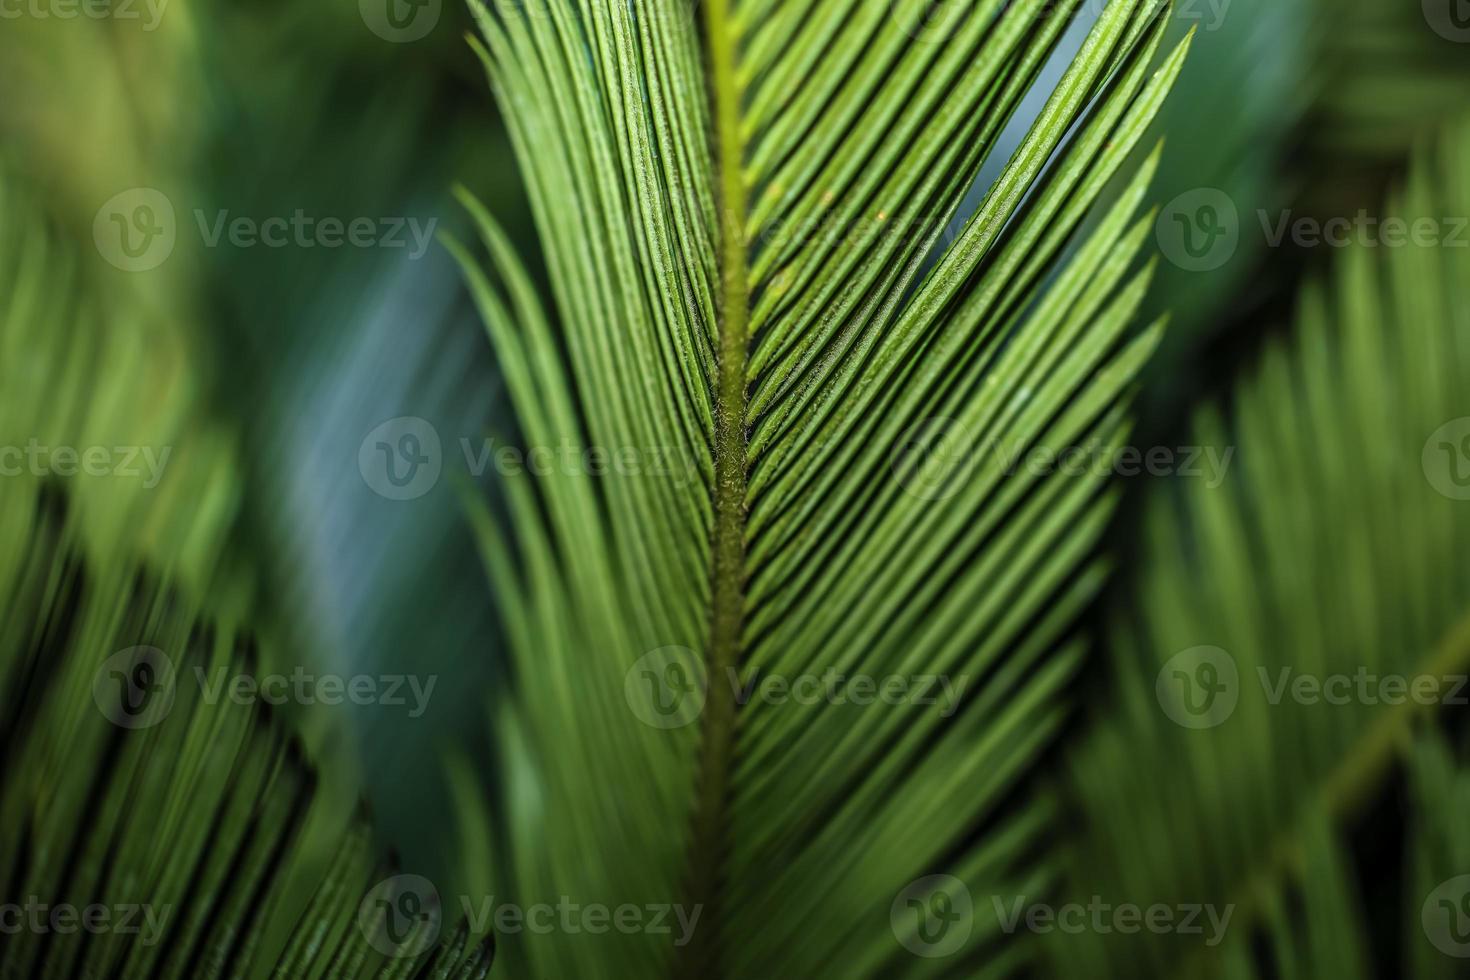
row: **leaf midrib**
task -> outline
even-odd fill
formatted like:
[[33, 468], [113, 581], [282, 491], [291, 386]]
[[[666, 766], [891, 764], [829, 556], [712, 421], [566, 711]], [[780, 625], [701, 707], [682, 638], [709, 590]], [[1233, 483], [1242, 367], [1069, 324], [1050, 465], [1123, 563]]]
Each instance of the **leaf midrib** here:
[[735, 704], [733, 687], [721, 681], [728, 672], [738, 667], [742, 642], [745, 569], [745, 502], [747, 483], [745, 416], [749, 304], [748, 261], [744, 231], [747, 209], [741, 130], [741, 88], [736, 65], [737, 41], [726, 0], [706, 0], [706, 41], [719, 181], [720, 278], [717, 368], [715, 399], [715, 467], [710, 634], [706, 655], [706, 696], [696, 774], [695, 801], [687, 855], [687, 908], [700, 909], [702, 926], [681, 950], [674, 971], [675, 977], [718, 977], [719, 881], [726, 840], [726, 805], [734, 736]]

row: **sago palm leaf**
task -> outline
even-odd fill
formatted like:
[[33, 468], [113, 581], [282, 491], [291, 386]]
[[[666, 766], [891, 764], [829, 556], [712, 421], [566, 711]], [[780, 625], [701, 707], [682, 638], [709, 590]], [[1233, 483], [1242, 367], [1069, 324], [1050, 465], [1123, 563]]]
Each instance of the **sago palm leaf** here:
[[[1463, 927], [1462, 899], [1470, 888], [1464, 869], [1470, 866], [1470, 828], [1461, 817], [1470, 797], [1470, 775], [1439, 736], [1427, 733], [1417, 738], [1407, 758], [1409, 773], [1402, 840], [1372, 839], [1373, 848], [1404, 854], [1407, 871], [1402, 881], [1377, 876], [1373, 893], [1363, 894], [1346, 832], [1319, 811], [1307, 819], [1296, 882], [1263, 901], [1255, 927], [1230, 938], [1222, 949], [1221, 975], [1234, 980], [1304, 980], [1324, 976], [1366, 980], [1379, 976], [1405, 976], [1425, 980], [1463, 976]], [[1387, 922], [1375, 925], [1374, 916], [1388, 911]]]
[[[1465, 518], [1470, 328], [1465, 321], [1470, 250], [1453, 247], [1458, 215], [1470, 214], [1470, 127], [1451, 128], [1433, 153], [1423, 153], [1384, 215], [1421, 228], [1427, 220], [1446, 244], [1352, 245], [1342, 253], [1330, 281], [1307, 286], [1290, 340], [1272, 343], [1227, 410], [1203, 409], [1193, 429], [1198, 446], [1240, 448], [1228, 480], [1218, 487], [1196, 480], [1156, 492], [1146, 508], [1146, 546], [1130, 591], [1134, 613], [1117, 630], [1114, 703], [1076, 763], [1073, 805], [1081, 811], [1070, 884], [1075, 895], [1100, 895], [1137, 904], [1211, 903], [1235, 906], [1232, 941], [1249, 943], [1253, 920], [1279, 904], [1283, 888], [1309, 871], [1323, 827], [1337, 827], [1374, 796], [1413, 726], [1469, 693], [1459, 689], [1470, 660], [1470, 522]], [[1196, 935], [1060, 936], [1058, 963], [1085, 956], [1103, 976], [1173, 975], [1219, 965], [1220, 949], [1204, 949]]]
[[472, 941], [464, 926], [436, 945], [438, 920], [391, 940], [373, 900], [393, 901], [393, 871], [355, 806], [350, 764], [317, 769], [306, 760], [331, 741], [298, 737], [263, 704], [209, 696], [190, 677], [249, 674], [279, 662], [247, 626], [254, 605], [249, 571], [222, 557], [237, 505], [232, 447], [216, 426], [198, 419], [200, 390], [184, 333], [125, 285], [109, 285], [49, 227], [23, 183], [0, 180], [0, 637], [0, 838], [0, 930], [0, 977], [259, 977], [478, 978], [488, 974], [494, 943]]
[[1417, 3], [1383, 4], [1368, 0], [1350, 0], [1344, 3], [1318, 2], [1318, 32], [1321, 54], [1317, 83], [1319, 99], [1309, 137], [1312, 148], [1339, 165], [1355, 159], [1359, 167], [1366, 163], [1395, 163], [1415, 140], [1431, 133], [1460, 111], [1470, 87], [1470, 68], [1462, 46], [1470, 42], [1470, 25], [1458, 0], [1421, 0]]
[[[517, 976], [929, 975], [967, 962], [976, 976], [1015, 965], [986, 923], [957, 956], [928, 960], [907, 950], [925, 924], [899, 897], [918, 878], [941, 871], [978, 884], [1029, 877], [1048, 814], [1018, 790], [1065, 714], [1065, 685], [1083, 651], [1070, 626], [1103, 577], [1092, 550], [1109, 509], [1102, 478], [1013, 466], [1028, 450], [1114, 444], [1130, 384], [1160, 329], [1129, 331], [1149, 274], [1131, 271], [1151, 224], [1135, 217], [1155, 162], [1152, 156], [1064, 269], [1055, 262], [1154, 116], [1183, 59], [1184, 45], [1158, 59], [1169, 8], [1133, 0], [1110, 3], [959, 236], [943, 242], [943, 230], [1079, 4], [986, 0], [956, 18], [927, 20], [924, 3], [712, 1], [696, 14], [675, 0], [478, 7], [486, 65], [528, 181], [557, 307], [549, 316], [493, 220], [469, 197], [497, 274], [493, 282], [459, 244], [538, 476], [507, 479], [505, 507], [477, 510], [486, 559], [513, 651], [514, 687], [492, 705], [499, 789], [489, 808], [501, 842], [494, 891], [520, 903], [673, 905], [693, 923], [685, 935], [616, 929], [502, 936], [507, 964]], [[943, 675], [956, 701], [944, 702], [861, 703], [865, 679]]]
[[[35, 494], [41, 482], [35, 471], [49, 469], [51, 450], [64, 447], [80, 454], [93, 447], [107, 451], [107, 478], [88, 477], [79, 458], [58, 478], [66, 481], [72, 520], [84, 526], [77, 543], [92, 559], [108, 561], [123, 555], [147, 558], [198, 589], [217, 557], [237, 503], [235, 462], [227, 429], [200, 410], [203, 394], [197, 355], [180, 320], [111, 267], [116, 279], [98, 271], [102, 263], [65, 242], [69, 234], [37, 206], [35, 187], [0, 168], [0, 435], [7, 492]], [[31, 507], [7, 507], [0, 521], [29, 522]]]
[[261, 663], [252, 638], [225, 620], [214, 620], [142, 567], [89, 560], [77, 543], [81, 525], [65, 515], [65, 493], [51, 487], [27, 500], [9, 483], [3, 495], [8, 516], [0, 565], [4, 628], [0, 635], [0, 739], [6, 755], [0, 786], [0, 881], [4, 881], [6, 941], [0, 945], [0, 978], [107, 976], [122, 978], [248, 977], [272, 968], [280, 977], [481, 978], [489, 973], [494, 940], [472, 944], [463, 925], [438, 944], [439, 912], [389, 929], [376, 897], [392, 903], [394, 870], [378, 858], [364, 817], [349, 812], [304, 757], [303, 749], [265, 705], [210, 698], [189, 674], [253, 674]]
[[[490, 363], [478, 317], [463, 296], [458, 267], [437, 248], [410, 262], [407, 249], [239, 247], [225, 234], [209, 245], [200, 224], [279, 216], [461, 218], [448, 190], [456, 159], [485, 160], [476, 191], [492, 194], [517, 179], [502, 132], [487, 146], [482, 75], [449, 19], [410, 56], [364, 28], [359, 5], [206, 3], [168, 5], [155, 30], [119, 18], [7, 17], [0, 33], [0, 88], [30, 95], [0, 101], [0, 145], [13, 170], [32, 178], [78, 254], [43, 258], [76, 306], [55, 305], [52, 321], [19, 316], [1, 343], [14, 432], [49, 445], [71, 444], [58, 431], [87, 422], [87, 445], [173, 447], [161, 489], [77, 480], [76, 519], [106, 512], [82, 542], [94, 549], [115, 533], [130, 534], [185, 579], [216, 556], [219, 542], [160, 539], [164, 526], [189, 521], [245, 543], [263, 610], [249, 619], [274, 624], [270, 653], [334, 672], [441, 674], [468, 659], [489, 618], [475, 553], [449, 485], [411, 508], [380, 498], [332, 446], [356, 443], [383, 420], [404, 414], [432, 419], [446, 433], [482, 428]], [[475, 719], [484, 709], [475, 678], [464, 674], [459, 705], [441, 687], [431, 716], [400, 728], [386, 711], [355, 712], [379, 823], [413, 830], [405, 846], [415, 864], [446, 834], [424, 832], [439, 774], [419, 760], [437, 747], [454, 718]], [[92, 246], [93, 220], [104, 201], [138, 185], [161, 190], [174, 208], [175, 246], [162, 266], [138, 273], [115, 270]], [[456, 100], [475, 121], [456, 124], [443, 106]], [[96, 407], [90, 419], [76, 419], [79, 398]], [[146, 519], [131, 511], [141, 500], [156, 504]], [[1, 235], [29, 227], [8, 220]]]

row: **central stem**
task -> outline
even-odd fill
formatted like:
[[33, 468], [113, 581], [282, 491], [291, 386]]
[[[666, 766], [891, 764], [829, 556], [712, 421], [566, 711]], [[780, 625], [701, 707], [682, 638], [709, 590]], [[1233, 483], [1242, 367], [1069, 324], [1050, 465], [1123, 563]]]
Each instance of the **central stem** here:
[[721, 196], [721, 287], [715, 422], [714, 529], [712, 543], [712, 608], [707, 660], [707, 698], [704, 711], [687, 866], [689, 904], [701, 910], [701, 927], [681, 950], [675, 976], [711, 978], [719, 976], [720, 884], [728, 836], [726, 819], [730, 771], [734, 744], [736, 707], [733, 687], [725, 680], [729, 671], [738, 669], [742, 644], [745, 567], [746, 436], [745, 431], [748, 305], [747, 247], [744, 232], [747, 206], [740, 133], [741, 95], [736, 69], [736, 40], [732, 35], [727, 0], [706, 0], [706, 29]]

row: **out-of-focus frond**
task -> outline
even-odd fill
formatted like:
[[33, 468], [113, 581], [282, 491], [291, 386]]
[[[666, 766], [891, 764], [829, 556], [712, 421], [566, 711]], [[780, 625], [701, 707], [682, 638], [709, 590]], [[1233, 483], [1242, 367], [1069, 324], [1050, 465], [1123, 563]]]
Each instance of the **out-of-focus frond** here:
[[[1117, 629], [1112, 669], [1116, 690], [1076, 759], [1072, 804], [1080, 810], [1068, 894], [1099, 895], [1135, 905], [1201, 903], [1235, 907], [1231, 942], [1248, 942], [1254, 926], [1274, 915], [1285, 889], [1324, 860], [1320, 836], [1373, 797], [1412, 726], [1447, 698], [1470, 663], [1470, 524], [1465, 518], [1470, 402], [1470, 326], [1465, 319], [1470, 250], [1452, 247], [1453, 216], [1470, 214], [1470, 129], [1460, 125], [1420, 159], [1384, 219], [1432, 221], [1444, 233], [1431, 245], [1405, 236], [1403, 248], [1348, 247], [1329, 281], [1305, 288], [1293, 335], [1270, 346], [1225, 410], [1203, 409], [1193, 429], [1199, 447], [1239, 447], [1229, 477], [1218, 487], [1196, 479], [1156, 492], [1146, 510], [1146, 546], [1129, 590], [1136, 611]], [[1098, 976], [1179, 975], [1182, 963], [1214, 965], [1231, 945], [1204, 949], [1198, 935], [1139, 933], [1058, 937], [1057, 961], [1095, 963]], [[1325, 902], [1339, 889], [1307, 887]]]

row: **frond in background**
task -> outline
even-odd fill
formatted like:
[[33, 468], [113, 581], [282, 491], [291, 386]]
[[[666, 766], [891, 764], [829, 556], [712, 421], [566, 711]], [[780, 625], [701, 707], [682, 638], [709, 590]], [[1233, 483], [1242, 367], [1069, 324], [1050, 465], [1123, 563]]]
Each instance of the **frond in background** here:
[[[96, 269], [37, 204], [36, 188], [7, 170], [0, 170], [0, 353], [0, 445], [6, 446], [4, 490], [17, 501], [0, 519], [22, 528], [31, 518], [29, 500], [41, 490], [40, 469], [50, 470], [50, 452], [64, 446], [79, 456], [67, 466], [71, 516], [82, 528], [78, 542], [90, 558], [103, 561], [141, 555], [200, 590], [211, 573], [239, 505], [236, 462], [230, 432], [201, 409], [203, 399], [195, 349], [178, 321], [142, 297], [97, 275]], [[107, 451], [107, 478], [97, 479], [84, 473], [81, 453], [93, 447]]]
[[[192, 673], [218, 679], [253, 673], [259, 662], [253, 638], [226, 619], [216, 620], [140, 566], [90, 560], [77, 545], [78, 525], [67, 519], [64, 493], [51, 487], [27, 504], [6, 489], [6, 513], [31, 519], [6, 522], [0, 566], [4, 629], [0, 636], [0, 740], [6, 755], [0, 786], [0, 831], [7, 842], [0, 864], [7, 900], [6, 942], [0, 946], [0, 977], [92, 976], [172, 978], [261, 976], [272, 965], [281, 977], [409, 977], [484, 978], [493, 957], [493, 939], [472, 945], [464, 928], [435, 945], [440, 919], [418, 919], [402, 937], [372, 916], [390, 913], [363, 906], [394, 870], [377, 857], [364, 816], [347, 811], [304, 758], [304, 750], [265, 705], [211, 696]], [[104, 908], [103, 927], [81, 927], [80, 915]], [[71, 907], [69, 924], [56, 910]]]
[[[344, 977], [484, 977], [494, 946], [470, 943], [464, 928], [424, 955], [399, 957], [377, 950], [358, 918], [366, 890], [392, 872], [356, 806], [352, 766], [343, 763], [341, 732], [319, 718], [295, 718], [304, 736], [261, 705], [207, 697], [192, 671], [228, 678], [282, 662], [261, 646], [251, 621], [258, 608], [251, 569], [226, 546], [239, 509], [238, 464], [230, 429], [205, 410], [197, 348], [179, 322], [126, 279], [110, 280], [45, 217], [30, 185], [6, 173], [0, 185], [0, 650], [0, 741], [6, 756], [0, 780], [0, 874], [6, 901], [6, 940], [0, 947], [0, 976], [235, 977], [241, 976]], [[100, 905], [114, 928], [81, 928], [75, 916]], [[320, 771], [305, 760], [320, 753], [339, 761]], [[61, 905], [73, 908], [72, 922], [51, 917]]]
[[[502, 127], [486, 124], [492, 110], [479, 64], [461, 41], [469, 10], [447, 3], [434, 33], [411, 45], [389, 43], [366, 27], [358, 3], [307, 8], [279, 0], [126, 5], [137, 18], [28, 16], [6, 17], [0, 36], [0, 88], [18, 95], [0, 104], [0, 138], [7, 164], [55, 219], [55, 239], [79, 244], [66, 256], [34, 257], [77, 304], [54, 312], [56, 324], [19, 319], [3, 339], [15, 375], [13, 435], [63, 445], [57, 430], [90, 413], [88, 444], [170, 446], [165, 484], [142, 493], [114, 481], [72, 507], [79, 519], [98, 506], [110, 513], [97, 532], [157, 535], [151, 524], [114, 519], [139, 496], [155, 503], [150, 521], [187, 521], [207, 509], [208, 542], [152, 541], [149, 555], [204, 576], [221, 554], [248, 567], [254, 629], [272, 634], [264, 649], [288, 663], [343, 674], [458, 674], [463, 683], [439, 685], [430, 712], [405, 722], [400, 712], [344, 707], [353, 736], [334, 770], [361, 764], [380, 824], [402, 842], [409, 864], [448, 868], [441, 773], [419, 760], [478, 729], [485, 685], [499, 662], [476, 554], [449, 480], [418, 501], [388, 501], [372, 491], [359, 472], [354, 449], [384, 419], [416, 415], [438, 426], [453, 466], [462, 436], [476, 440], [498, 405], [489, 352], [455, 264], [432, 243], [435, 227], [466, 220], [448, 191], [453, 173], [473, 172], [475, 192], [495, 196], [524, 239], [529, 220], [512, 203], [519, 181]], [[135, 187], [157, 191], [172, 207], [176, 238], [163, 265], [135, 272], [114, 269], [94, 249], [92, 221], [106, 201]], [[299, 212], [314, 222], [411, 219], [425, 226], [422, 247], [403, 230], [400, 248], [241, 245], [205, 234], [216, 222], [289, 220]], [[77, 480], [84, 497], [96, 481]]]
[[[1292, 302], [1310, 257], [1303, 250], [1271, 245], [1262, 227], [1286, 214], [1323, 220], [1377, 211], [1392, 182], [1402, 176], [1412, 148], [1457, 115], [1470, 97], [1470, 27], [1465, 27], [1458, 0], [1387, 3], [1376, 0], [1205, 0], [1180, 5], [1176, 19], [1200, 26], [1192, 54], [1155, 128], [1168, 139], [1155, 187], [1165, 223], [1195, 216], [1201, 204], [1217, 205], [1221, 194], [1234, 205], [1239, 233], [1228, 252], [1204, 269], [1168, 262], [1162, 266], [1145, 309], [1169, 313], [1171, 329], [1147, 373], [1139, 414], [1149, 430], [1162, 430], [1187, 413], [1204, 383], [1212, 396], [1238, 363], [1259, 347], [1261, 325], [1280, 321]], [[1161, 439], [1180, 435], [1171, 429], [1146, 433]]]
[[[1203, 188], [1218, 189], [1233, 201], [1284, 205], [1295, 191], [1290, 178], [1282, 175], [1283, 162], [1292, 152], [1296, 129], [1311, 110], [1316, 91], [1311, 62], [1300, 55], [1317, 36], [1319, 0], [1231, 0], [1221, 3], [1199, 1], [1178, 6], [1174, 33], [1181, 35], [1189, 24], [1199, 28], [1173, 94], [1153, 126], [1165, 145], [1153, 191], [1162, 205]], [[1230, 263], [1206, 273], [1162, 263], [1146, 308], [1170, 316], [1170, 330], [1145, 375], [1143, 418], [1156, 411], [1168, 418], [1195, 397], [1194, 384], [1215, 366], [1192, 361], [1230, 325], [1229, 315], [1262, 302], [1276, 283], [1258, 269], [1266, 243], [1244, 234]]]
[[[1134, 220], [1155, 161], [1127, 174], [1127, 190], [1063, 269], [1056, 262], [1153, 117], [1184, 59], [1181, 44], [1154, 70], [1168, 7], [1125, 0], [1109, 4], [1019, 146], [954, 242], [941, 233], [1079, 4], [981, 2], [957, 20], [926, 21], [924, 4], [710, 2], [699, 26], [685, 3], [555, 3], [478, 8], [488, 71], [529, 184], [558, 316], [546, 313], [501, 230], [469, 196], [495, 275], [490, 276], [458, 244], [528, 446], [572, 460], [505, 483], [504, 506], [477, 508], [484, 553], [513, 653], [514, 687], [491, 706], [497, 759], [495, 893], [529, 902], [672, 903], [694, 918], [689, 934], [511, 935], [501, 949], [512, 972], [538, 976], [781, 975], [931, 975], [954, 965], [911, 955], [888, 908], [913, 880], [945, 868], [976, 883], [1031, 877], [1048, 814], [1019, 791], [1066, 712], [1065, 685], [1082, 652], [1071, 625], [1104, 576], [1091, 554], [1109, 509], [1102, 478], [1022, 471], [1010, 463], [1033, 449], [1109, 446], [1121, 438], [1127, 391], [1159, 332], [1131, 330], [1149, 273], [1132, 271], [1151, 220]], [[931, 705], [737, 704], [736, 686], [827, 671], [850, 676], [942, 675], [966, 686], [951, 716]], [[988, 922], [964, 961], [980, 976], [1015, 966]]]
[[1325, 168], [1328, 183], [1373, 167], [1397, 169], [1408, 149], [1460, 114], [1470, 87], [1470, 65], [1464, 45], [1470, 44], [1470, 24], [1458, 3], [1447, 0], [1427, 0], [1398, 4], [1375, 3], [1371, 0], [1351, 0], [1335, 3], [1319, 2], [1315, 38], [1324, 54], [1317, 66], [1316, 97], [1306, 137], [1312, 153], [1332, 166]]
[[[1225, 410], [1202, 408], [1194, 426], [1195, 445], [1240, 448], [1228, 481], [1214, 489], [1197, 480], [1154, 492], [1146, 511], [1146, 545], [1129, 589], [1133, 611], [1118, 628], [1111, 670], [1117, 687], [1074, 763], [1073, 805], [1079, 810], [1069, 894], [1118, 896], [1136, 904], [1212, 903], [1236, 907], [1228, 945], [1211, 951], [1192, 936], [1068, 936], [1056, 948], [1059, 963], [1086, 957], [1104, 976], [1173, 975], [1250, 942], [1253, 927], [1277, 914], [1283, 891], [1313, 872], [1327, 832], [1335, 833], [1376, 797], [1416, 727], [1434, 720], [1433, 704], [1402, 690], [1394, 700], [1356, 695], [1358, 675], [1434, 682], [1442, 700], [1470, 664], [1470, 589], [1464, 557], [1470, 542], [1458, 456], [1470, 431], [1464, 395], [1470, 376], [1470, 331], [1464, 317], [1470, 249], [1407, 242], [1399, 248], [1348, 247], [1329, 281], [1307, 285], [1291, 338], [1271, 344]], [[1407, 222], [1430, 220], [1448, 236], [1453, 216], [1470, 214], [1470, 128], [1460, 124], [1421, 157], [1384, 214]], [[1303, 677], [1349, 677], [1347, 699], [1338, 685], [1306, 700], [1292, 694]], [[1307, 880], [1308, 895], [1338, 892]]]

